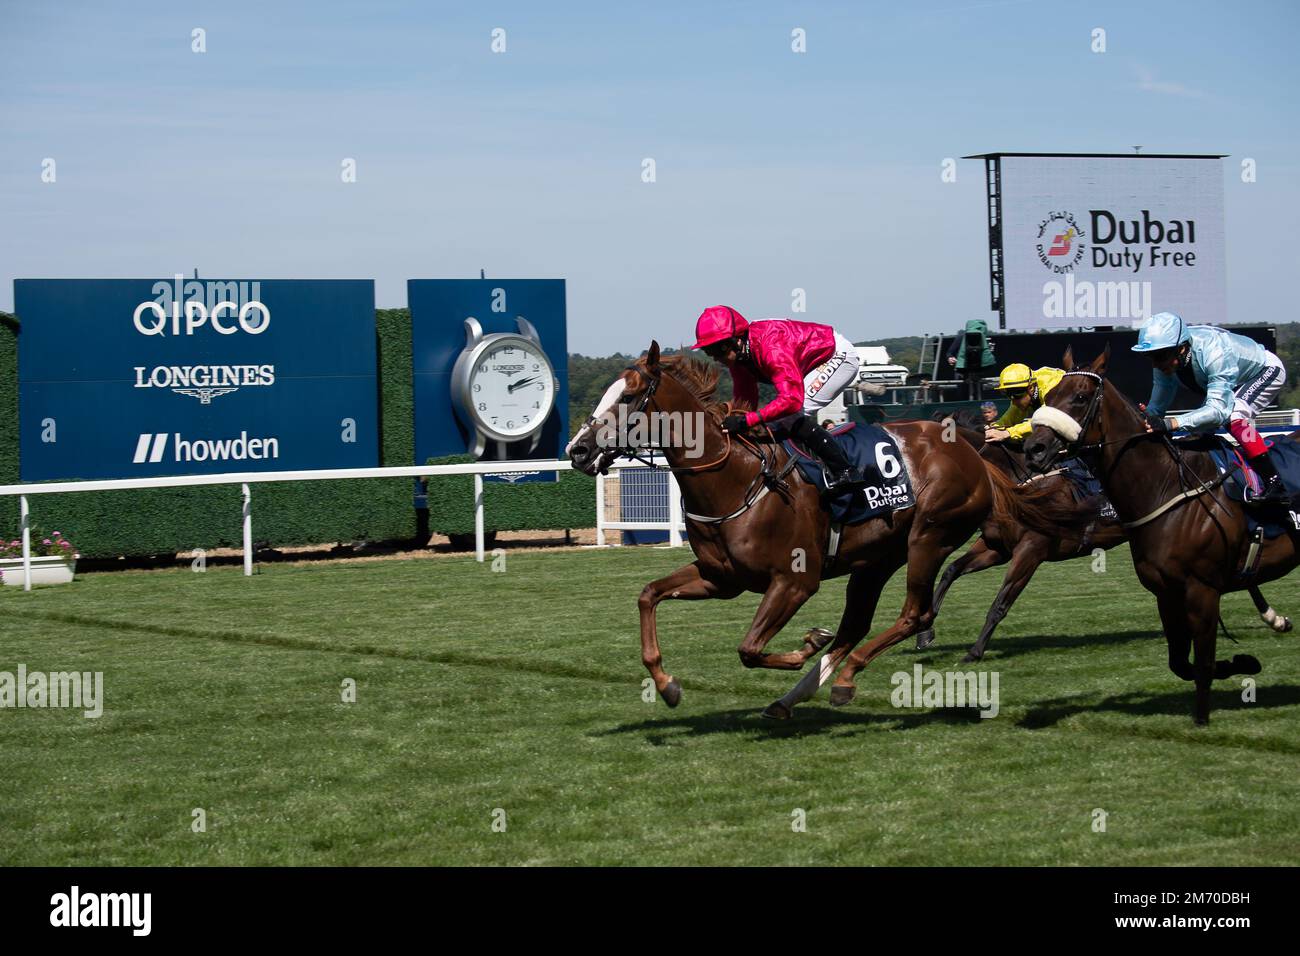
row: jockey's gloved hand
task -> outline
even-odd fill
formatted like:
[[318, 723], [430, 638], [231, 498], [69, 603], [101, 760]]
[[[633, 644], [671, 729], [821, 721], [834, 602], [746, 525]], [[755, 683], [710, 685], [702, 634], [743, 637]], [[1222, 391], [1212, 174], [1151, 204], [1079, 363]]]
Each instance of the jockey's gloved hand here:
[[1164, 417], [1151, 414], [1147, 414], [1147, 421], [1152, 431], [1158, 433], [1166, 433], [1170, 431], [1168, 420]]
[[722, 426], [725, 431], [734, 433], [746, 430], [748, 426], [747, 417], [744, 413], [733, 413], [726, 416], [723, 421]]

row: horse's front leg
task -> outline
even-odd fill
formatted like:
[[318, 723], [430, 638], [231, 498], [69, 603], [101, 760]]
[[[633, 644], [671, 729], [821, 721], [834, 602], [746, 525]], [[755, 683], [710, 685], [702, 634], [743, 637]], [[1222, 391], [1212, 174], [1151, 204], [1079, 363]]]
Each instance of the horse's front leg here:
[[724, 586], [704, 576], [697, 561], [645, 586], [638, 600], [640, 619], [643, 663], [649, 671], [658, 692], [667, 705], [675, 708], [681, 699], [681, 688], [677, 681], [663, 670], [657, 635], [656, 605], [664, 599], [695, 600], [709, 598], [732, 598], [741, 592], [739, 587]]
[[799, 609], [817, 589], [817, 583], [797, 582], [789, 578], [774, 578], [760, 603], [753, 622], [738, 650], [743, 666], [782, 669], [800, 669], [809, 655], [809, 643], [800, 651], [771, 655], [763, 653], [765, 646], [789, 621]]
[[988, 612], [984, 626], [977, 640], [971, 647], [963, 659], [963, 664], [982, 660], [995, 628], [1005, 617], [1046, 557], [1049, 543], [1044, 536], [1031, 532], [1024, 535], [1017, 546], [996, 597]]
[[[1005, 562], [1008, 558], [1006, 554], [988, 545], [982, 536], [969, 550], [946, 568], [936, 589], [933, 601], [933, 610], [936, 618], [947, 592], [957, 578], [968, 574], [975, 573]], [[916, 646], [918, 650], [928, 648], [935, 639], [933, 625], [916, 636]]]

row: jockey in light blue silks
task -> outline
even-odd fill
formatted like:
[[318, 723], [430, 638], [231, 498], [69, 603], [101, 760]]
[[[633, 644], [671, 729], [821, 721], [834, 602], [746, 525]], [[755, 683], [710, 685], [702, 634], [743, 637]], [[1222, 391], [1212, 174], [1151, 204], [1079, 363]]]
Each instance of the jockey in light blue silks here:
[[[1149, 431], [1187, 431], [1214, 430], [1226, 424], [1265, 483], [1264, 490], [1251, 501], [1289, 504], [1289, 498], [1279, 478], [1264, 441], [1254, 428], [1255, 415], [1271, 403], [1287, 380], [1284, 366], [1278, 357], [1249, 338], [1212, 326], [1188, 326], [1178, 314], [1163, 312], [1153, 316], [1142, 329], [1133, 351], [1149, 354], [1153, 364], [1153, 389], [1146, 407]], [[1164, 417], [1177, 392], [1178, 383], [1205, 397], [1202, 406], [1176, 419]]]

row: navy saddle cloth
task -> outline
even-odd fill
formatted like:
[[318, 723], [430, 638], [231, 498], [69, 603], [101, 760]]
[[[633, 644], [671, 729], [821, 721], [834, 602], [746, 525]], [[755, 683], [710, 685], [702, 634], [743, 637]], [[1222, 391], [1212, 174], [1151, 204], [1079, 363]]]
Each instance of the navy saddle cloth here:
[[880, 426], [849, 422], [829, 431], [849, 461], [860, 469], [869, 482], [866, 487], [829, 496], [825, 494], [826, 484], [821, 464], [803, 448], [790, 439], [785, 439], [784, 444], [805, 479], [823, 493], [822, 502], [829, 509], [833, 522], [849, 525], [859, 523], [887, 511], [895, 511], [913, 506], [915, 502], [910, 478], [902, 454], [892, 436]]
[[[1249, 465], [1238, 447], [1216, 437], [1212, 442], [1203, 439], [1220, 473], [1232, 472], [1222, 486], [1229, 499], [1240, 502], [1244, 501], [1247, 487], [1254, 493], [1261, 488], [1261, 480]], [[1300, 502], [1300, 443], [1285, 439], [1267, 440], [1271, 459], [1286, 489], [1294, 502]], [[1251, 532], [1262, 526], [1266, 538], [1274, 538], [1286, 532], [1300, 530], [1300, 514], [1277, 507], [1266, 510], [1245, 508]]]

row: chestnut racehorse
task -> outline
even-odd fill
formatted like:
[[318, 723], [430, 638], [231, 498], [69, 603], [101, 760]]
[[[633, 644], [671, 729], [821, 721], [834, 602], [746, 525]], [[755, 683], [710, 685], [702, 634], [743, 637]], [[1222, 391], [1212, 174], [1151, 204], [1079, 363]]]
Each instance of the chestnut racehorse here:
[[[1003, 580], [979, 636], [963, 658], [964, 664], [982, 659], [992, 635], [1042, 563], [1064, 561], [1108, 550], [1128, 539], [1119, 520], [1099, 515], [1082, 529], [1064, 524], [1054, 536], [1020, 524], [1016, 518], [994, 507], [981, 529], [981, 536], [972, 547], [946, 567], [935, 590], [934, 611], [937, 617], [949, 588], [960, 577], [1003, 564], [1008, 564]], [[1040, 482], [1061, 498], [1061, 507], [1068, 508], [1076, 499], [1072, 480], [1064, 474], [1032, 474], [1022, 454], [1002, 442], [984, 442], [983, 434], [961, 429], [961, 435], [976, 444], [988, 466], [997, 468], [1019, 483]], [[1258, 588], [1252, 584], [1248, 589], [1262, 619], [1278, 632], [1291, 631], [1293, 622], [1273, 610]], [[920, 650], [933, 644], [934, 628], [917, 634], [916, 645]]]
[[[1242, 505], [1227, 498], [1216, 466], [1208, 452], [1186, 449], [1163, 433], [1148, 433], [1142, 413], [1105, 378], [1109, 348], [1087, 367], [1074, 368], [1072, 351], [1066, 350], [1063, 367], [1070, 370], [1048, 396], [1044, 408], [1035, 414], [1033, 433], [1024, 446], [1027, 462], [1043, 471], [1058, 457], [1085, 457], [1127, 529], [1136, 572], [1143, 586], [1155, 595], [1168, 647], [1170, 670], [1184, 680], [1196, 682], [1194, 719], [1197, 724], [1209, 723], [1211, 681], [1261, 671], [1256, 657], [1238, 654], [1230, 660], [1215, 660], [1221, 594], [1246, 588], [1241, 573], [1250, 542]], [[1258, 584], [1283, 577], [1300, 562], [1295, 538], [1288, 533], [1263, 542], [1258, 566], [1249, 583]]]
[[[657, 342], [608, 388], [592, 416], [576, 433], [568, 449], [574, 467], [590, 475], [607, 470], [613, 459], [639, 451], [613, 433], [620, 410], [659, 416], [669, 427], [662, 451], [679, 482], [685, 505], [687, 534], [697, 560], [644, 587], [639, 599], [643, 661], [665, 703], [676, 707], [681, 697], [680, 683], [663, 668], [656, 628], [656, 606], [663, 600], [730, 599], [748, 590], [764, 595], [738, 651], [745, 667], [799, 669], [826, 642], [812, 631], [798, 652], [765, 653], [766, 646], [827, 578], [848, 574], [846, 606], [833, 644], [808, 678], [763, 713], [774, 718], [789, 717], [796, 702], [810, 698], [841, 661], [848, 659], [832, 690], [832, 704], [845, 704], [853, 697], [856, 672], [886, 649], [931, 624], [933, 582], [945, 559], [977, 529], [996, 499], [1011, 498], [1011, 481], [993, 481], [973, 448], [931, 421], [885, 426], [899, 447], [914, 490], [915, 505], [844, 528], [836, 560], [828, 560], [829, 514], [819, 501], [819, 491], [801, 477], [781, 445], [762, 446], [724, 432], [720, 422], [728, 407], [712, 400], [720, 369], [682, 356], [661, 357]], [[906, 563], [906, 600], [895, 622], [850, 656], [850, 652], [867, 633], [882, 589], [889, 577]], [[1025, 494], [1009, 505], [1028, 523], [1049, 527], [1059, 516], [1039, 511], [1041, 498]], [[688, 457], [682, 415], [701, 423], [703, 440]]]

